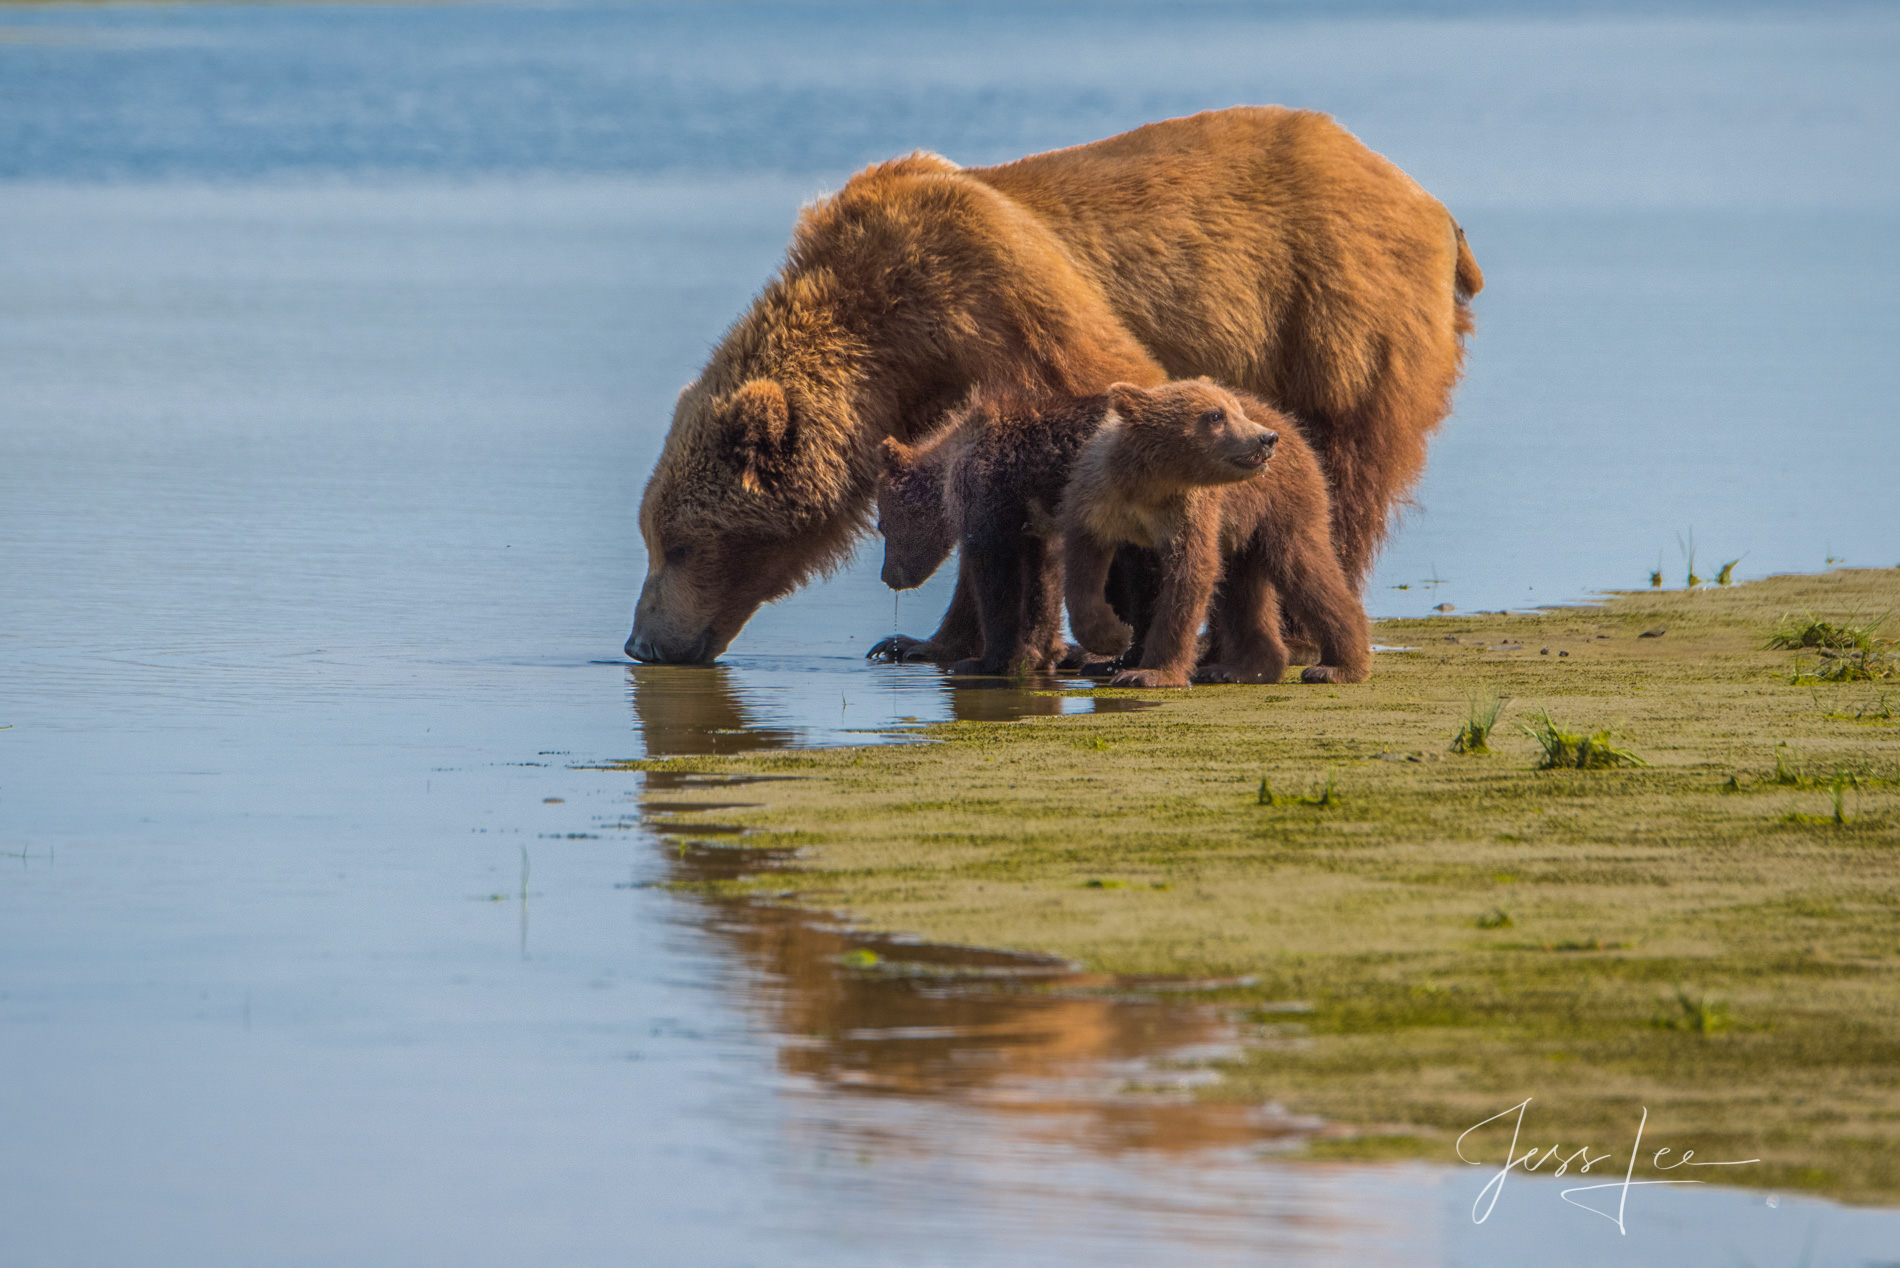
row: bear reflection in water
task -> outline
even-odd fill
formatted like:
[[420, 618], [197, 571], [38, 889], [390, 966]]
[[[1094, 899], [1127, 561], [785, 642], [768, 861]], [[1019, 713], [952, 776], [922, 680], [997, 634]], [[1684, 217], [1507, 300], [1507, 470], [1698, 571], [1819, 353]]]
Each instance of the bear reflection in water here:
[[1319, 1125], [1258, 1107], [1200, 1101], [1190, 1089], [1205, 1077], [1204, 1061], [1232, 1053], [1240, 1035], [1227, 1009], [1194, 998], [1208, 983], [1115, 980], [1051, 958], [919, 943], [843, 929], [831, 918], [769, 899], [717, 894], [692, 884], [782, 871], [796, 885], [796, 864], [789, 851], [748, 849], [726, 838], [699, 841], [685, 802], [711, 792], [730, 805], [744, 779], [649, 771], [644, 776], [648, 827], [675, 840], [662, 853], [683, 900], [704, 906], [703, 926], [746, 968], [744, 1004], [779, 1037], [779, 1067], [822, 1096], [898, 1097], [915, 1105], [945, 1107], [954, 1116], [825, 1117], [830, 1129], [876, 1134], [879, 1152], [908, 1147], [923, 1155], [944, 1147], [939, 1132], [977, 1110], [987, 1130], [1020, 1140], [1058, 1141], [1109, 1154], [1134, 1149], [1172, 1151], [1252, 1144], [1309, 1134]]
[[[646, 757], [711, 756], [829, 744], [876, 743], [902, 737], [918, 724], [944, 720], [1002, 722], [1064, 713], [1129, 711], [1153, 706], [1153, 702], [1117, 697], [1092, 698], [1068, 693], [1085, 684], [1049, 676], [1019, 678], [950, 678], [923, 666], [911, 668], [895, 685], [890, 674], [865, 675], [854, 658], [850, 674], [818, 676], [808, 667], [737, 667], [721, 662], [705, 665], [629, 665], [626, 672], [631, 701]], [[858, 700], [857, 715], [840, 707], [841, 695]], [[873, 703], [882, 711], [871, 716], [865, 711]]]
[[718, 755], [793, 747], [798, 740], [795, 730], [763, 724], [748, 714], [734, 685], [732, 671], [720, 663], [706, 666], [632, 666], [627, 672], [634, 712], [648, 757]]

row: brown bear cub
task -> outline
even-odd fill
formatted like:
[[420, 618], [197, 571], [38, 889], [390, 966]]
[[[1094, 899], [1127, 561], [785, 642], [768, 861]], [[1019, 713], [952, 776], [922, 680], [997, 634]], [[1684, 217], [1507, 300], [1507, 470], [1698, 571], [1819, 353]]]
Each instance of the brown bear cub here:
[[[1196, 379], [1149, 389], [1113, 384], [1101, 425], [1077, 454], [1065, 489], [1060, 520], [1071, 631], [1085, 649], [1112, 656], [1127, 650], [1134, 631], [1116, 615], [1104, 596], [1111, 560], [1122, 543], [1149, 549], [1158, 555], [1160, 583], [1143, 641], [1139, 666], [1116, 674], [1111, 686], [1186, 687], [1192, 675], [1204, 681], [1278, 682], [1289, 655], [1281, 635], [1281, 614], [1318, 643], [1320, 660], [1302, 672], [1306, 682], [1359, 682], [1370, 675], [1368, 620], [1334, 550], [1328, 490], [1315, 454], [1292, 420], [1254, 399]], [[1198, 673], [1199, 633], [1211, 614], [1211, 637]]]
[[890, 438], [883, 442], [884, 468], [878, 494], [879, 531], [887, 542], [882, 580], [897, 591], [917, 587], [960, 545], [966, 575], [973, 584], [982, 643], [982, 655], [955, 662], [953, 673], [997, 674], [1055, 668], [1069, 651], [1062, 638], [1061, 545], [1056, 522], [1065, 485], [1077, 453], [1100, 424], [1108, 398], [1095, 396], [1038, 411], [982, 402], [969, 406], [928, 444], [914, 448]]
[[[954, 673], [991, 673], [1054, 668], [1065, 659], [1060, 624], [1065, 534], [1091, 574], [1081, 586], [1068, 585], [1071, 625], [1087, 651], [1114, 657], [1128, 650], [1132, 631], [1108, 606], [1107, 558], [1123, 542], [1159, 554], [1158, 593], [1122, 607], [1147, 629], [1140, 670], [1124, 671], [1118, 685], [1185, 685], [1211, 604], [1215, 615], [1211, 659], [1198, 676], [1211, 681], [1277, 681], [1287, 661], [1279, 630], [1280, 588], [1287, 612], [1321, 639], [1321, 663], [1304, 674], [1308, 681], [1363, 681], [1369, 666], [1365, 618], [1333, 551], [1326, 486], [1312, 451], [1290, 420], [1259, 401], [1196, 379], [1145, 390], [1126, 385], [1037, 411], [977, 403], [925, 447], [888, 440], [877, 508], [886, 546], [883, 580], [895, 590], [921, 585], [959, 542], [976, 591], [984, 654], [955, 663]], [[1068, 504], [1078, 491], [1091, 508], [1104, 496], [1121, 499], [1137, 521], [1156, 525], [1133, 534], [1093, 513], [1078, 520]], [[1210, 513], [1217, 531], [1211, 554], [1198, 537], [1181, 537], [1176, 528], [1202, 524]], [[1258, 486], [1251, 496], [1233, 485]]]

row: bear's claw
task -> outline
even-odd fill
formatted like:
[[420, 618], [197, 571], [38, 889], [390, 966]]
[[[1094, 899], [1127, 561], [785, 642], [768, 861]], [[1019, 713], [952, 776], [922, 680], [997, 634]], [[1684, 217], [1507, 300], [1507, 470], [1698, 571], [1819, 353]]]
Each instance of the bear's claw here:
[[1189, 686], [1186, 677], [1174, 677], [1162, 671], [1146, 669], [1129, 669], [1118, 672], [1107, 684], [1111, 687], [1153, 688], [1176, 688]]
[[1301, 682], [1312, 684], [1345, 684], [1364, 681], [1366, 675], [1362, 673], [1354, 673], [1342, 667], [1320, 664], [1308, 666], [1301, 672]]
[[904, 635], [891, 635], [874, 644], [866, 653], [866, 658], [887, 661], [891, 663], [945, 663], [958, 658], [956, 653], [947, 651], [932, 641], [915, 639]]

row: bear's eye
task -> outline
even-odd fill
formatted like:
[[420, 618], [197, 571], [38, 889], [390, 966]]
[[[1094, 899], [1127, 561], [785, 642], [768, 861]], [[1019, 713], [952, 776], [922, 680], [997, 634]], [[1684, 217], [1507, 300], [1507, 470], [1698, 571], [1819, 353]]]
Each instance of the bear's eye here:
[[664, 553], [665, 562], [671, 566], [683, 565], [689, 557], [690, 551], [686, 545], [675, 545], [666, 549]]
[[1224, 409], [1216, 408], [1206, 411], [1200, 418], [1202, 425], [1210, 427], [1217, 426], [1226, 421]]

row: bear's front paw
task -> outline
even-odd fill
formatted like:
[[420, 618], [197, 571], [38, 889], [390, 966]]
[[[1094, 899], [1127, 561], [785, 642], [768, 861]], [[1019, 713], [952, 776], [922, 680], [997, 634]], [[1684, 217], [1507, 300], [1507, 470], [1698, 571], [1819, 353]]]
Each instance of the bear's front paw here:
[[1344, 684], [1364, 681], [1369, 675], [1365, 672], [1356, 672], [1337, 666], [1320, 664], [1306, 667], [1301, 674], [1301, 682], [1312, 684]]
[[1160, 670], [1144, 669], [1128, 669], [1115, 674], [1108, 685], [1112, 687], [1155, 688], [1181, 688], [1189, 685], [1187, 676]]
[[1111, 676], [1118, 667], [1118, 658], [1099, 656], [1076, 643], [1067, 646], [1052, 667], [1058, 673], [1100, 678]]
[[994, 676], [1001, 673], [1000, 669], [988, 666], [982, 658], [967, 658], [955, 662], [950, 669], [951, 675], [981, 675]]
[[1120, 656], [1132, 643], [1133, 631], [1131, 626], [1117, 618], [1109, 610], [1098, 614], [1088, 614], [1078, 619], [1075, 614], [1071, 613], [1071, 628], [1081, 646], [1097, 655], [1112, 657]]
[[904, 660], [909, 650], [920, 645], [923, 641], [899, 634], [893, 634], [882, 639], [871, 646], [865, 654], [867, 659], [890, 661], [894, 663]]

